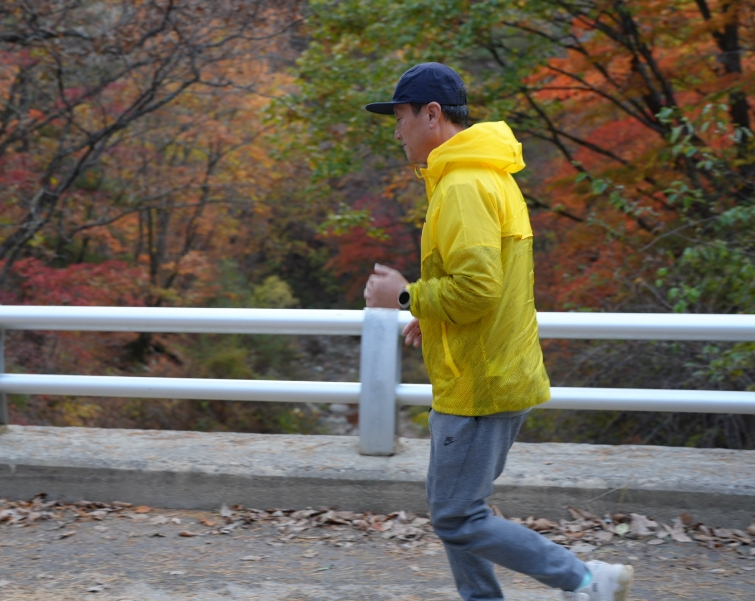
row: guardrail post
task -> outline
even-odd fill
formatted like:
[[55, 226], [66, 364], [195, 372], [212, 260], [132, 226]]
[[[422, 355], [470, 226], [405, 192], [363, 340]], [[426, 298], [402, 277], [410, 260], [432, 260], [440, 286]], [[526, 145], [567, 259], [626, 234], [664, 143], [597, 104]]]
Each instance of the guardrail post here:
[[396, 387], [400, 383], [401, 365], [400, 339], [398, 335], [398, 310], [390, 309], [367, 308], [365, 312], [361, 342], [360, 373], [361, 389], [359, 407], [359, 423], [360, 453], [366, 455], [392, 455], [394, 451], [398, 417], [396, 397]]
[[[0, 392], [0, 432], [1, 434], [5, 426], [9, 424], [7, 404], [7, 396], [4, 392]], [[0, 328], [0, 375], [5, 372], [5, 330]]]

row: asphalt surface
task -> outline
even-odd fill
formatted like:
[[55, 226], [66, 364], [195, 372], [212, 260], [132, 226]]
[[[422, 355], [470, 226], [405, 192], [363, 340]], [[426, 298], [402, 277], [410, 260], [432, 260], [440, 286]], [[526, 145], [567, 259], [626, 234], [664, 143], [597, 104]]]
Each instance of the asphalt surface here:
[[[143, 508], [139, 511], [101, 515], [72, 517], [70, 510], [30, 523], [0, 523], [0, 601], [212, 601], [216, 600], [273, 601], [452, 601], [458, 599], [440, 542], [431, 531], [405, 539], [387, 538], [387, 533], [368, 532], [337, 523], [315, 528], [282, 527], [273, 522], [234, 522], [218, 512]], [[753, 601], [755, 597], [755, 557], [750, 546], [720, 546], [649, 539], [630, 540], [622, 538], [580, 556], [634, 565], [636, 577], [631, 600], [658, 601], [685, 599], [713, 601]], [[555, 601], [561, 594], [521, 575], [500, 568], [499, 573], [508, 601]]]

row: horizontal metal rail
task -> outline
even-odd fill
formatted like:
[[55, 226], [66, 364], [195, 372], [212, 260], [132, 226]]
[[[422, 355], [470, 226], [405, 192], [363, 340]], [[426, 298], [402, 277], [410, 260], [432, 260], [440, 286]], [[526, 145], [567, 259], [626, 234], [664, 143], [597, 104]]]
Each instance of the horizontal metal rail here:
[[339, 403], [358, 403], [361, 387], [360, 383], [218, 379], [166, 378], [142, 377], [17, 374], [1, 374], [0, 379], [0, 390], [10, 394], [34, 394], [78, 396], [212, 400], [290, 402]]
[[23, 306], [8, 306], [0, 306], [0, 329], [15, 330], [50, 330], [189, 333], [322, 335], [361, 335], [365, 311], [349, 310], [281, 309], [160, 308], [146, 307]]
[[755, 315], [678, 314], [622, 313], [563, 312], [545, 312], [537, 314], [540, 338], [644, 340], [690, 340], [713, 341], [755, 341]]
[[[2, 374], [0, 378], [0, 390], [12, 394], [35, 394], [140, 398], [159, 398], [250, 401], [336, 403], [357, 404], [360, 398], [361, 384], [356, 382], [278, 381], [174, 378], [16, 374]], [[623, 389], [551, 387], [552, 399], [538, 407], [548, 409], [611, 410], [755, 414], [755, 392], [646, 389]], [[431, 385], [423, 384], [398, 384], [394, 392], [398, 405], [430, 406], [432, 401]]]
[[[755, 414], [755, 392], [691, 390], [589, 388], [569, 387], [551, 387], [551, 401], [536, 406], [543, 409], [602, 410], [709, 413]], [[432, 397], [430, 385], [406, 384], [399, 384], [396, 390], [397, 402], [403, 405], [431, 405]]]
[[[431, 386], [400, 383], [399, 333], [412, 318], [410, 312], [382, 309], [359, 311], [320, 310], [43, 306], [5, 306], [0, 306], [0, 425], [8, 423], [6, 394], [37, 394], [78, 396], [332, 403], [360, 403], [360, 453], [387, 456], [395, 451], [396, 406], [401, 405], [432, 405]], [[54, 375], [2, 373], [4, 330], [43, 330], [302, 335], [350, 335], [362, 337], [360, 382], [325, 382]], [[657, 340], [755, 341], [755, 315], [543, 313], [537, 315], [540, 338]], [[551, 400], [539, 407], [550, 409], [616, 410], [755, 414], [755, 392], [584, 388], [553, 388]]]
[[[17, 306], [0, 306], [0, 329], [15, 330], [57, 330], [146, 332], [317, 335], [361, 335], [365, 312], [360, 310], [159, 308], [139, 307]], [[642, 313], [541, 312], [537, 315], [541, 338], [583, 339], [755, 341], [755, 315], [656, 314]], [[398, 318], [399, 330], [411, 320], [410, 312], [401, 311]]]

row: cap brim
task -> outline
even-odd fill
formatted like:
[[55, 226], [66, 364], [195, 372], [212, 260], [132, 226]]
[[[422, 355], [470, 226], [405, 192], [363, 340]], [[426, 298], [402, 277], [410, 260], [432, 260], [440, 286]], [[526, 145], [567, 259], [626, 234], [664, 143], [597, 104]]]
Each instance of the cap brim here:
[[381, 102], [379, 103], [371, 103], [366, 105], [365, 109], [370, 112], [378, 114], [387, 115], [394, 115], [394, 107], [401, 102]]

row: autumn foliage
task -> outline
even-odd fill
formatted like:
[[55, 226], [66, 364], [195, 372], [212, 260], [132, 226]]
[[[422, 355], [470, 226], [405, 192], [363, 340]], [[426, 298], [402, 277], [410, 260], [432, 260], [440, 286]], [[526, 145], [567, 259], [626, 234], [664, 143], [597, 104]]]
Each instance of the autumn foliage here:
[[[473, 121], [505, 119], [523, 142], [528, 168], [516, 177], [529, 204], [535, 235], [538, 309], [555, 310], [751, 313], [755, 311], [755, 113], [755, 8], [743, 0], [432, 1], [358, 0], [171, 2], [163, 0], [93, 2], [9, 0], [0, 10], [0, 303], [174, 306], [264, 306], [267, 301], [309, 307], [361, 306], [361, 288], [374, 262], [387, 263], [417, 278], [417, 252], [425, 205], [424, 188], [393, 139], [393, 120], [365, 113], [364, 104], [390, 95], [397, 77], [412, 63], [433, 60], [449, 63], [466, 77]], [[545, 355], [555, 384], [749, 390], [755, 387], [753, 345], [547, 342]], [[180, 340], [134, 335], [91, 343], [102, 352], [91, 352], [74, 335], [55, 339], [73, 357], [112, 355], [97, 367], [127, 373], [144, 364], [162, 374], [193, 372], [264, 376], [264, 363], [245, 342], [226, 350], [208, 341], [206, 363], [182, 353]], [[693, 418], [620, 415], [566, 428], [594, 440], [755, 447], [755, 424], [740, 416]], [[52, 351], [53, 338], [24, 338], [23, 348], [45, 347], [46, 369], [65, 369], [66, 361]], [[554, 435], [569, 418], [537, 426]], [[30, 351], [13, 359], [19, 368], [34, 360]]]
[[[391, 139], [392, 125], [383, 118], [363, 115], [364, 104], [389, 95], [398, 76], [412, 63], [434, 60], [449, 63], [466, 77], [472, 120], [505, 119], [523, 142], [528, 169], [516, 175], [530, 207], [535, 232], [537, 297], [539, 310], [564, 310], [741, 313], [755, 312], [755, 183], [755, 142], [752, 131], [755, 72], [753, 8], [750, 2], [700, 0], [668, 3], [651, 1], [410, 2], [375, 1], [365, 5], [354, 0], [341, 3], [312, 2], [317, 24], [311, 42], [299, 61], [301, 90], [297, 107], [287, 109], [290, 121], [306, 129], [315, 174], [335, 193], [353, 170], [373, 169], [373, 186], [388, 189], [387, 198], [396, 202], [411, 193], [421, 214], [423, 187], [406, 179], [400, 151]], [[752, 390], [755, 386], [751, 345], [628, 343], [559, 343], [546, 343], [546, 361], [555, 384]], [[566, 426], [566, 417], [538, 424], [528, 435], [558, 436], [559, 428], [573, 437], [580, 427], [590, 441], [755, 446], [755, 422], [744, 416], [670, 416], [621, 413]], [[345, 120], [318, 109], [337, 97], [349, 115], [362, 111], [363, 118]], [[354, 215], [344, 202], [343, 219]]]

